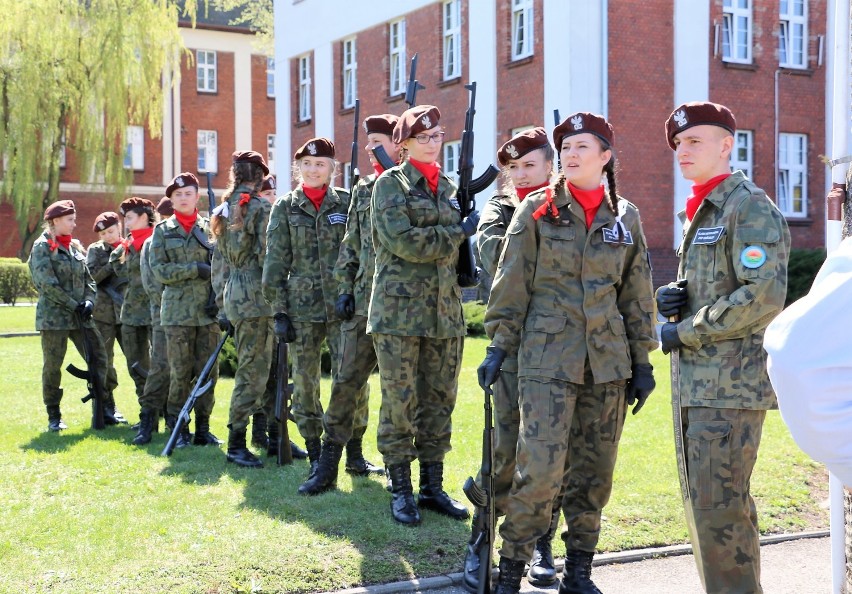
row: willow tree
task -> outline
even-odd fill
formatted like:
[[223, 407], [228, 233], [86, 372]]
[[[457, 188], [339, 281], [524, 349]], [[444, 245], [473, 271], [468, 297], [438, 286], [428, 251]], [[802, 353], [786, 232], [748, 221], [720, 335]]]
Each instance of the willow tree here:
[[[12, 204], [22, 240], [20, 255], [25, 257], [39, 232], [43, 209], [58, 198], [61, 157], [64, 145], [76, 163], [74, 172], [82, 184], [95, 184], [120, 196], [132, 179], [132, 171], [124, 169], [125, 136], [128, 125], [144, 125], [153, 136], [161, 130], [164, 72], [178, 72], [184, 48], [178, 29], [178, 6], [171, 0], [0, 0], [0, 154], [2, 158], [3, 176], [0, 199]], [[196, 2], [188, 2], [185, 10], [194, 19]]]
[[273, 18], [274, 14], [273, 5], [273, 0], [213, 0], [211, 5], [217, 9], [224, 11], [231, 11], [238, 13], [236, 17], [230, 20], [229, 25], [245, 25], [257, 35], [257, 47], [271, 57], [273, 53], [273, 33], [274, 25]]

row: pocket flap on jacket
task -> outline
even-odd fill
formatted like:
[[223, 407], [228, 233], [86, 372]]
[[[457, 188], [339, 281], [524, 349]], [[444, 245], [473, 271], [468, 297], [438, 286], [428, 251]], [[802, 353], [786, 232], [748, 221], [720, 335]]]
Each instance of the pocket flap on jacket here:
[[390, 296], [399, 297], [418, 297], [422, 295], [423, 291], [423, 283], [417, 282], [393, 281], [385, 281], [385, 293]]
[[555, 334], [563, 331], [566, 324], [566, 318], [559, 316], [545, 316], [539, 315], [529, 317], [526, 322], [525, 327], [526, 330], [531, 331], [543, 332], [551, 334]]

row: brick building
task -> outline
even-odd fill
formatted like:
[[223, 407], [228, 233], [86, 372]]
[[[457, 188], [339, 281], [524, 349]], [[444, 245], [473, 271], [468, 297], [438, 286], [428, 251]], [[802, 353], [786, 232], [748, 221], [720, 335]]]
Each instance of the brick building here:
[[[673, 278], [676, 261], [673, 250], [681, 235], [675, 213], [683, 208], [691, 187], [684, 181], [664, 137], [663, 123], [675, 105], [690, 100], [711, 100], [729, 105], [739, 120], [732, 166], [743, 169], [778, 203], [790, 223], [794, 247], [808, 248], [824, 246], [824, 196], [830, 178], [818, 155], [828, 154], [826, 134], [831, 125], [826, 92], [832, 59], [832, 30], [827, 25], [836, 0], [405, 0], [381, 3], [364, 0], [276, 0], [277, 151], [287, 156], [312, 135], [334, 138], [339, 160], [348, 166], [354, 99], [361, 99], [361, 115], [401, 111], [409, 61], [416, 52], [419, 57], [417, 77], [427, 88], [418, 94], [418, 102], [439, 105], [447, 132], [444, 154], [444, 170], [454, 171], [467, 97], [463, 84], [476, 80], [477, 94], [475, 174], [495, 158], [496, 149], [518, 129], [535, 125], [553, 126], [554, 108], [564, 116], [578, 110], [605, 114], [615, 127], [620, 192], [640, 207], [659, 282]], [[278, 164], [279, 179], [285, 179], [289, 167], [282, 156]]]
[[[211, 8], [207, 13], [200, 9], [195, 29], [187, 22], [179, 22], [184, 42], [193, 59], [185, 59], [179, 82], [173, 90], [166, 81], [162, 128], [157, 139], [142, 126], [129, 126], [126, 166], [135, 170], [133, 183], [126, 194], [149, 198], [156, 203], [162, 196], [165, 185], [180, 171], [194, 171], [204, 183], [204, 172], [211, 171], [215, 193], [219, 198], [227, 184], [231, 153], [237, 149], [254, 149], [274, 159], [275, 107], [272, 62], [255, 47], [253, 33], [246, 28], [229, 25], [235, 14], [216, 12]], [[120, 201], [103, 188], [82, 186], [79, 181], [74, 150], [67, 148], [61, 173], [60, 198], [74, 200], [78, 210], [76, 235], [85, 245], [97, 239], [91, 226], [98, 213], [107, 210], [116, 210]], [[0, 225], [5, 231], [0, 237], [0, 256], [16, 256], [21, 244], [11, 206], [0, 203]]]

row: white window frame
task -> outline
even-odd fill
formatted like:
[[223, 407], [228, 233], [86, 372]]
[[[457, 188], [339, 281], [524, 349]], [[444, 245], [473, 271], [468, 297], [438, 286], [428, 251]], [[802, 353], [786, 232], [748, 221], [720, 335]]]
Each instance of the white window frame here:
[[215, 93], [217, 90], [217, 52], [212, 50], [196, 50], [196, 73], [197, 91]]
[[779, 137], [778, 160], [778, 188], [777, 205], [786, 218], [803, 218], [807, 216], [807, 176], [808, 172], [807, 165], [808, 138], [806, 134], [790, 133], [781, 133]]
[[213, 130], [197, 130], [197, 137], [198, 156], [197, 165], [197, 171], [203, 173], [209, 172], [214, 173], [218, 172], [217, 156], [218, 150], [217, 146], [218, 138], [217, 132]]
[[443, 5], [442, 19], [443, 23], [443, 81], [461, 77], [461, 0], [447, 0]]
[[273, 57], [267, 57], [266, 72], [266, 94], [268, 98], [275, 98], [275, 66]]
[[389, 96], [393, 96], [405, 93], [406, 89], [406, 77], [405, 73], [406, 63], [406, 46], [405, 35], [406, 23], [405, 19], [400, 19], [389, 24]]
[[311, 119], [311, 88], [312, 84], [310, 71], [311, 65], [310, 54], [306, 54], [298, 58], [299, 93], [298, 112], [298, 117], [299, 121], [306, 121]]
[[[753, 49], [753, 29], [752, 0], [723, 0], [722, 47], [722, 58], [724, 62], [748, 64], [752, 63]], [[741, 5], [745, 3], [745, 8]]]
[[125, 140], [126, 146], [124, 162], [124, 168], [129, 170], [140, 171], [144, 170], [144, 128], [141, 126], [128, 126], [126, 130], [126, 135]]
[[[67, 156], [66, 129], [62, 129], [60, 140], [59, 167], [62, 169], [66, 168], [67, 160], [66, 162]], [[8, 165], [5, 160], [7, 155], [4, 155], [4, 163], [3, 165], [4, 171], [8, 169]]]
[[737, 130], [734, 135], [734, 145], [730, 157], [730, 167], [732, 171], [739, 170], [743, 171], [748, 178], [753, 179], [753, 131], [749, 130]]
[[[780, 0], [779, 62], [780, 66], [785, 68], [806, 69], [808, 64], [808, 0]], [[802, 13], [797, 15], [797, 7]]]
[[533, 12], [534, 0], [512, 0], [511, 39], [511, 58], [513, 61], [525, 58], [533, 55], [534, 51], [534, 25]]
[[453, 141], [443, 143], [443, 159], [442, 168], [446, 175], [457, 182], [457, 172], [459, 164], [460, 155], [461, 141]]
[[342, 108], [354, 108], [357, 97], [357, 56], [356, 39], [353, 37], [342, 41], [342, 59], [343, 95]]
[[271, 173], [275, 173], [275, 152], [276, 134], [267, 134], [267, 154], [266, 159], [267, 165]]

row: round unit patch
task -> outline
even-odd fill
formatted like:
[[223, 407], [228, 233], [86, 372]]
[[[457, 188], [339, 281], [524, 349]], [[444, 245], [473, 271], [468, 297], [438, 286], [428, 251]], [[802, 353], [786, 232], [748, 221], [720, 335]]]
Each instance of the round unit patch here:
[[747, 268], [754, 269], [758, 268], [766, 262], [767, 258], [766, 251], [760, 246], [752, 245], [744, 248], [741, 253], [740, 260], [743, 266]]

